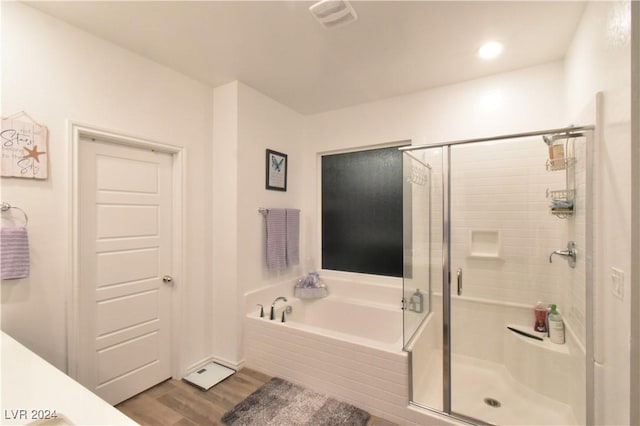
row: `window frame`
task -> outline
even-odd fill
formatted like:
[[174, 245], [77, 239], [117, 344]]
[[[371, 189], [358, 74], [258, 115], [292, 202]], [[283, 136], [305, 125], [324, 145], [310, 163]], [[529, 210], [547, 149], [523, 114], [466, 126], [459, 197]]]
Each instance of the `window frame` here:
[[317, 186], [316, 190], [317, 206], [316, 210], [317, 224], [316, 230], [317, 234], [316, 252], [317, 254], [316, 269], [322, 272], [322, 274], [342, 278], [349, 278], [372, 283], [387, 285], [396, 285], [402, 282], [404, 276], [395, 276], [372, 274], [368, 273], [337, 270], [323, 268], [323, 222], [322, 218], [323, 212], [323, 206], [322, 187], [323, 183], [322, 174], [322, 160], [324, 156], [362, 152], [388, 148], [399, 148], [412, 145], [412, 139], [406, 139], [397, 141], [373, 145], [350, 147], [350, 148], [318, 152], [316, 156]]

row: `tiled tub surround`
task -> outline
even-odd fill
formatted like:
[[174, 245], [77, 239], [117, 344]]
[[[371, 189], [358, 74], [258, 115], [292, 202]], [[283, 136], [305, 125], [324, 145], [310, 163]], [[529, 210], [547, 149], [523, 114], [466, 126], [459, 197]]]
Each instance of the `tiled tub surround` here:
[[[329, 278], [321, 273], [322, 278], [329, 288], [329, 297], [316, 300], [300, 300], [293, 297], [293, 283], [257, 291], [246, 295], [248, 311], [245, 321], [245, 365], [250, 368], [300, 384], [314, 390], [355, 405], [373, 414], [401, 424], [432, 424], [436, 420], [408, 407], [408, 354], [402, 351], [402, 335], [401, 284], [369, 284], [336, 278]], [[269, 320], [269, 307], [274, 298], [281, 295], [288, 297], [288, 303], [278, 302], [275, 320]], [[287, 304], [294, 308], [286, 323], [281, 323], [281, 312]], [[265, 304], [265, 317], [260, 319], [255, 303]]]

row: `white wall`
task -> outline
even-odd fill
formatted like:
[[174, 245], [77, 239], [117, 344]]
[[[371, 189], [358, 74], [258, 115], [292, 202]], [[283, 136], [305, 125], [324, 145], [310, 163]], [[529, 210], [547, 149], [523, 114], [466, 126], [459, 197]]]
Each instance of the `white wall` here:
[[234, 367], [239, 360], [241, 340], [238, 334], [237, 317], [239, 313], [239, 300], [241, 296], [238, 287], [238, 248], [237, 235], [238, 223], [237, 219], [238, 211], [237, 203], [240, 196], [238, 192], [238, 83], [234, 82], [215, 89], [213, 93], [213, 141], [211, 163], [216, 165], [212, 169], [212, 194], [213, 202], [211, 238], [212, 242], [211, 275], [213, 283], [212, 305], [213, 309], [211, 313], [213, 352], [218, 360]]
[[[595, 325], [596, 391], [595, 424], [629, 424], [630, 403], [629, 398], [630, 360], [629, 346], [630, 330], [629, 276], [632, 261], [631, 257], [630, 154], [630, 6], [629, 2], [589, 2], [575, 36], [566, 60], [566, 80], [567, 116], [572, 119], [585, 121], [594, 116], [594, 95], [602, 91], [602, 114], [598, 120], [594, 162], [595, 193], [594, 198], [595, 223], [594, 284], [596, 289], [594, 321]], [[624, 300], [616, 299], [610, 290], [612, 266], [626, 272]]]
[[[632, 358], [630, 379], [631, 383], [631, 424], [640, 424], [640, 381], [635, 379], [640, 376], [640, 262], [632, 262], [631, 292], [632, 296], [631, 304]], [[631, 118], [632, 128], [631, 132], [632, 144], [632, 150], [630, 161], [634, 164], [640, 164], [640, 2], [632, 2], [632, 20], [631, 55], [632, 64], [631, 71]], [[640, 259], [640, 168], [632, 166], [632, 259]]]
[[71, 283], [71, 246], [70, 137], [67, 133], [67, 119], [125, 134], [186, 148], [186, 252], [185, 277], [178, 285], [183, 288], [185, 309], [181, 309], [184, 334], [180, 337], [183, 366], [210, 354], [210, 322], [207, 318], [211, 308], [209, 261], [210, 245], [202, 235], [209, 235], [211, 191], [206, 183], [210, 174], [208, 147], [210, 139], [212, 109], [210, 89], [173, 71], [97, 38], [17, 2], [4, 2], [2, 8], [2, 114], [9, 115], [22, 110], [49, 128], [49, 155], [50, 177], [44, 181], [2, 178], [2, 200], [24, 209], [29, 216], [32, 269], [29, 279], [2, 282], [2, 329], [61, 369], [66, 370], [67, 313], [71, 305], [67, 297]]
[[[238, 365], [243, 359], [242, 334], [245, 309], [244, 294], [265, 286], [276, 286], [284, 281], [290, 281], [291, 285], [305, 272], [309, 250], [308, 244], [310, 232], [308, 218], [312, 211], [302, 201], [301, 196], [305, 191], [302, 178], [305, 173], [302, 152], [304, 146], [303, 117], [297, 113], [239, 82], [234, 82], [214, 89], [213, 196], [213, 251], [212, 274], [214, 278], [213, 312], [213, 357], [232, 365]], [[265, 219], [258, 211], [259, 207], [300, 209], [300, 265], [277, 271], [266, 269], [265, 240], [266, 234]], [[288, 154], [287, 192], [265, 190], [265, 164], [267, 148]], [[260, 300], [267, 308], [272, 300]]]
[[[241, 225], [238, 230], [239, 254], [241, 265], [239, 272], [239, 285], [243, 292], [248, 292], [264, 286], [299, 277], [307, 271], [309, 230], [308, 219], [313, 212], [303, 203], [302, 195], [310, 189], [303, 186], [305, 182], [303, 178], [308, 172], [304, 167], [303, 158], [305, 145], [304, 134], [304, 117], [244, 84], [239, 84], [239, 121], [238, 136], [239, 144], [238, 155], [239, 159], [238, 186], [240, 196], [238, 200], [238, 220]], [[264, 248], [266, 244], [266, 230], [264, 217], [258, 213], [258, 207], [300, 209], [300, 264], [280, 271], [269, 270], [266, 266], [266, 256]], [[287, 154], [287, 191], [265, 190], [266, 148]]]
[[547, 128], [564, 125], [562, 113], [563, 65], [561, 61], [437, 88], [408, 95], [319, 114], [308, 117], [309, 147], [312, 153], [351, 148], [411, 139], [414, 144], [432, 143]]

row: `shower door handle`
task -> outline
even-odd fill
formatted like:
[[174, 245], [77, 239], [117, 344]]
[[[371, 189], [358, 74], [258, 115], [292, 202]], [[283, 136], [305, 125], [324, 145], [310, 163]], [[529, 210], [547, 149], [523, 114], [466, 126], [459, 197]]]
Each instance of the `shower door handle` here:
[[462, 278], [462, 268], [458, 268], [457, 271], [457, 294], [460, 295], [462, 294], [463, 287]]

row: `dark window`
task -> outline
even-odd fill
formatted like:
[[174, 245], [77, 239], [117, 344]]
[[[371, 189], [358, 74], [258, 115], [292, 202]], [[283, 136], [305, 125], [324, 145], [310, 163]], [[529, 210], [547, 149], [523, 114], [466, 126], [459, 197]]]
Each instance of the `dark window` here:
[[323, 269], [402, 277], [403, 268], [403, 253], [402, 248], [403, 226], [402, 195], [403, 191], [402, 174], [402, 154], [396, 147], [340, 154], [322, 156], [322, 265]]

